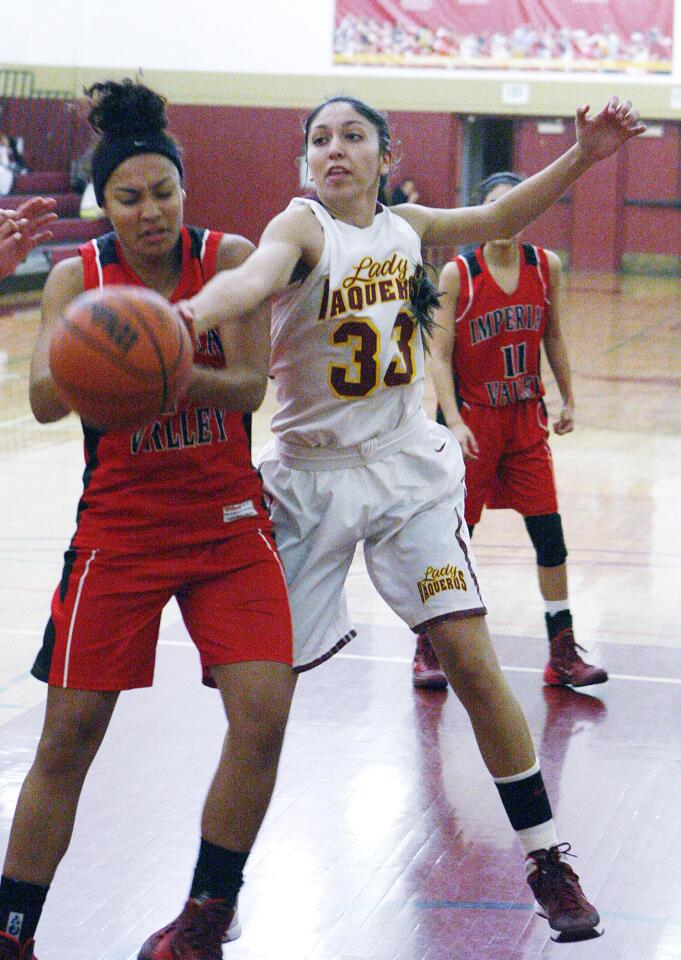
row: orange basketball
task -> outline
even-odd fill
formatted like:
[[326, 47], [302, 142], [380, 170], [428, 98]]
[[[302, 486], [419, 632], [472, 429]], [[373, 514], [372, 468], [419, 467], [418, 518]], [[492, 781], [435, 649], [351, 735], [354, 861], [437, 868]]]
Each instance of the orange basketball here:
[[111, 429], [137, 429], [145, 423], [173, 410], [189, 385], [193, 358], [193, 346], [187, 329], [162, 296], [146, 288], [131, 286], [112, 286], [83, 293], [67, 306], [52, 335], [49, 350], [49, 362], [56, 390], [61, 399], [80, 414], [84, 421], [98, 428]]

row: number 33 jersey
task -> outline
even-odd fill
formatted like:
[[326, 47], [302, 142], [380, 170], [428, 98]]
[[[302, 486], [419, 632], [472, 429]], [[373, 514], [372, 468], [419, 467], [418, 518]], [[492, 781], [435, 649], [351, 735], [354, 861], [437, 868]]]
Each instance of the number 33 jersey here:
[[289, 206], [307, 205], [317, 218], [324, 233], [324, 248], [318, 264], [302, 282], [294, 283], [273, 301], [271, 370], [279, 408], [272, 421], [272, 431], [288, 443], [320, 447], [346, 447], [363, 443], [395, 429], [412, 417], [421, 407], [424, 377], [424, 353], [420, 329], [411, 311], [410, 298], [414, 275], [421, 264], [420, 239], [412, 227], [385, 207], [378, 207], [372, 225], [363, 229], [336, 219], [316, 200], [296, 197]]

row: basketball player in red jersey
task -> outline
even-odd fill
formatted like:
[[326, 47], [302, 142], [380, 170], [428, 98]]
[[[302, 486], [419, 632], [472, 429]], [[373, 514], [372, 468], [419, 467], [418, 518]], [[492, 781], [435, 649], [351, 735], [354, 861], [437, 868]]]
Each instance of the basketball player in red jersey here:
[[[540, 347], [542, 343], [564, 403], [553, 430], [560, 436], [574, 429], [574, 407], [569, 362], [560, 327], [558, 297], [561, 266], [557, 254], [513, 239], [489, 241], [472, 253], [456, 258], [441, 271], [442, 319], [434, 335], [431, 354], [431, 371], [438, 401], [438, 419], [450, 427], [461, 444], [466, 464], [465, 520], [471, 534], [485, 508], [512, 508], [521, 513], [536, 552], [540, 589], [545, 603], [550, 655], [543, 674], [545, 684], [578, 687], [606, 682], [607, 671], [582, 660], [574, 637], [568, 595], [565, 545], [556, 494], [540, 368]], [[418, 637], [413, 666], [413, 683], [420, 687], [445, 687], [447, 681], [426, 636]], [[492, 203], [523, 179], [517, 174], [500, 171], [484, 180], [479, 189], [481, 203]]]
[[52, 198], [35, 197], [24, 202], [15, 210], [0, 210], [0, 279], [11, 275], [35, 247], [50, 240], [52, 236], [50, 226], [56, 218], [54, 211], [56, 203]]
[[[101, 432], [83, 423], [86, 466], [77, 522], [33, 674], [49, 684], [45, 722], [37, 753], [19, 797], [0, 885], [0, 960], [34, 960], [34, 934], [49, 885], [68, 846], [84, 778], [104, 736], [121, 690], [151, 686], [161, 610], [174, 595], [199, 654], [205, 683], [219, 688], [229, 723], [228, 736], [203, 809], [200, 850], [188, 901], [179, 918], [148, 940], [139, 956], [178, 960], [220, 956], [223, 939], [235, 938], [235, 905], [245, 863], [270, 800], [293, 688], [291, 628], [286, 583], [262, 500], [261, 481], [252, 466], [243, 412], [257, 409], [266, 389], [269, 355], [269, 311], [261, 309], [202, 333], [196, 344], [191, 386], [176, 412], [138, 430]], [[165, 100], [144, 86], [128, 81], [93, 85], [90, 121], [101, 137], [93, 159], [93, 178], [98, 200], [115, 228], [54, 268], [44, 291], [42, 321], [31, 364], [30, 400], [39, 422], [57, 421], [69, 412], [56, 395], [47, 360], [51, 330], [65, 306], [82, 291], [120, 283], [149, 287], [174, 301], [197, 293], [215, 272], [240, 265], [252, 249], [244, 238], [183, 226], [182, 164], [177, 144], [166, 132]]]

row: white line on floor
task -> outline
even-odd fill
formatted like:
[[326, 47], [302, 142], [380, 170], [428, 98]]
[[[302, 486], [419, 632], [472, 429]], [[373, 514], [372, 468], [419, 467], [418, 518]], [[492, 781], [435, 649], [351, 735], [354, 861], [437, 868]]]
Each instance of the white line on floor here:
[[[681, 685], [681, 678], [675, 677], [663, 677], [609, 673], [609, 680], [653, 683], [667, 685]], [[356, 660], [370, 662], [410, 664], [412, 659], [409, 657], [339, 653], [334, 656], [340, 659]], [[0, 634], [7, 634], [27, 636], [43, 636], [43, 630], [1, 628]], [[530, 667], [502, 665], [502, 669], [508, 672], [529, 673], [536, 674], [543, 673], [543, 667]], [[158, 645], [168, 647], [194, 647], [193, 642], [186, 640], [165, 640], [161, 639]]]
[[[374, 662], [411, 664], [411, 657], [367, 655], [359, 654], [339, 653], [333, 658]], [[681, 678], [675, 678], [609, 673], [609, 680], [617, 680], [677, 685], [681, 685]], [[503, 671], [512, 672], [542, 674], [544, 667], [536, 667], [508, 666], [502, 665]], [[183, 647], [193, 645], [190, 641], [160, 640], [159, 645]]]
[[29, 422], [30, 421], [34, 421], [33, 415], [26, 415], [24, 416], [7, 420], [0, 420], [0, 429], [12, 427]]

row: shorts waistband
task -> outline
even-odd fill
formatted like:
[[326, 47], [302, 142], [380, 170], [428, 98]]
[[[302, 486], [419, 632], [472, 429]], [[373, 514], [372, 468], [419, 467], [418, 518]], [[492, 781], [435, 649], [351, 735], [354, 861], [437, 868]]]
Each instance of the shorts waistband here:
[[428, 423], [424, 412], [421, 410], [406, 422], [394, 430], [358, 444], [346, 447], [310, 447], [287, 443], [279, 437], [275, 438], [275, 448], [279, 459], [289, 467], [300, 470], [315, 471], [340, 469], [362, 465], [383, 459], [404, 447], [407, 440], [424, 429]]

